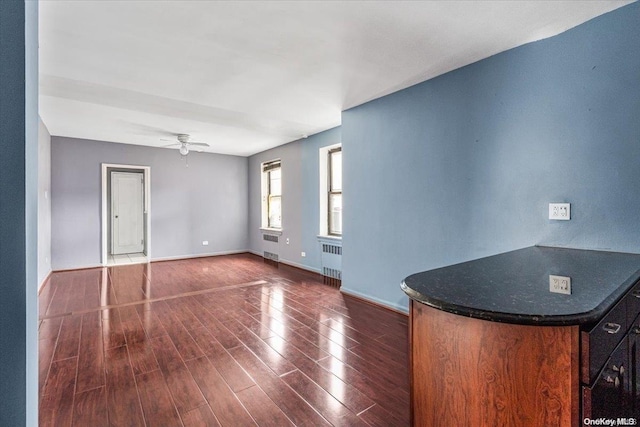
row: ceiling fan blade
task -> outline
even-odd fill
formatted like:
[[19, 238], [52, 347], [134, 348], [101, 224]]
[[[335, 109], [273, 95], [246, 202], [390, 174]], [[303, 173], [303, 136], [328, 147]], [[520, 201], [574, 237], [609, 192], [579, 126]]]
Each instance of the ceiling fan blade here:
[[170, 139], [160, 138], [160, 141], [164, 141], [169, 142], [175, 141], [174, 139]]
[[163, 145], [162, 148], [177, 146], [181, 146], [183, 144], [179, 143], [171, 143], [173, 144]]
[[187, 144], [197, 146], [201, 146], [210, 147], [210, 145], [206, 143], [196, 142], [190, 142]]

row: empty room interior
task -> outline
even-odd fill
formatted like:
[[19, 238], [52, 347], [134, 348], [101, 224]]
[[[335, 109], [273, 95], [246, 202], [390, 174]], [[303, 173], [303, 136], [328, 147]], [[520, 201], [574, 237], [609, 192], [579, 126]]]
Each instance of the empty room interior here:
[[602, 419], [634, 425], [640, 418], [640, 3], [633, 1], [338, 1], [332, 2], [246, 1], [28, 1], [0, 2], [1, 111], [0, 202], [1, 357], [0, 424], [10, 426], [580, 426]]

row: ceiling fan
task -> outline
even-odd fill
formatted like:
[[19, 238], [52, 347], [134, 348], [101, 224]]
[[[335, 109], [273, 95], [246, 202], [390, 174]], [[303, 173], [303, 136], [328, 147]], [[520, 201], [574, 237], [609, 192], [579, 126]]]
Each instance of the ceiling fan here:
[[[182, 156], [186, 156], [189, 154], [190, 146], [196, 146], [209, 147], [210, 145], [206, 143], [198, 142], [194, 142], [190, 141], [190, 135], [186, 134], [177, 134], [177, 138], [178, 142], [170, 144], [163, 146], [165, 147], [180, 146], [179, 151]], [[164, 142], [169, 140], [163, 139]]]

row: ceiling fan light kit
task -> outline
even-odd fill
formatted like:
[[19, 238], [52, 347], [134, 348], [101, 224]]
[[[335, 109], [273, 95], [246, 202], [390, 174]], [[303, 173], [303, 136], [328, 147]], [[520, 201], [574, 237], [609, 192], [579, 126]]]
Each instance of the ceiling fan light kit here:
[[[178, 141], [179, 142], [163, 146], [168, 147], [179, 146], [179, 152], [182, 157], [186, 157], [190, 151], [189, 146], [196, 146], [209, 147], [210, 145], [206, 143], [198, 142], [190, 142], [190, 134], [177, 134], [176, 136]], [[160, 140], [166, 141], [164, 138]]]

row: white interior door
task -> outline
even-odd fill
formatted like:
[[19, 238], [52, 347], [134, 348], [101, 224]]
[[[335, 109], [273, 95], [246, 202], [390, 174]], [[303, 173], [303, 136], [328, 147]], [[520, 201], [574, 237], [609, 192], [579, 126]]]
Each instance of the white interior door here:
[[143, 252], [144, 248], [144, 192], [143, 173], [125, 172], [111, 172], [111, 255]]

